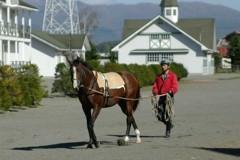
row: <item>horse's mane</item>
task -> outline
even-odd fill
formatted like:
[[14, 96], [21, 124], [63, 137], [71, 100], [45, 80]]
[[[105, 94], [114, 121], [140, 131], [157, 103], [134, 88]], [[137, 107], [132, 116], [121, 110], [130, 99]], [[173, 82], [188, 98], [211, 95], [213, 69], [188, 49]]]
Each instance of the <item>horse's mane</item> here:
[[88, 63], [81, 58], [77, 57], [79, 58], [77, 58], [72, 62], [75, 62], [79, 64], [81, 63], [83, 65], [87, 68], [92, 71], [93, 69], [91, 65], [91, 64]]

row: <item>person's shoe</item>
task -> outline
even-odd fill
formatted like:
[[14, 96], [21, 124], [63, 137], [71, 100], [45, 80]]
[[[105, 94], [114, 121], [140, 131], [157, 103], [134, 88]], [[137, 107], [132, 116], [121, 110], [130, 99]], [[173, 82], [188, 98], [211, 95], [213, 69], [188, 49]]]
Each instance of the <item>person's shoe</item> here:
[[166, 131], [165, 138], [169, 138], [170, 136], [170, 131]]
[[157, 119], [160, 121], [162, 121], [162, 118], [160, 114], [158, 116], [157, 114]]
[[175, 126], [171, 123], [171, 125], [170, 123], [171, 127], [167, 127], [166, 133], [165, 134], [165, 138], [169, 138], [170, 136], [171, 129]]

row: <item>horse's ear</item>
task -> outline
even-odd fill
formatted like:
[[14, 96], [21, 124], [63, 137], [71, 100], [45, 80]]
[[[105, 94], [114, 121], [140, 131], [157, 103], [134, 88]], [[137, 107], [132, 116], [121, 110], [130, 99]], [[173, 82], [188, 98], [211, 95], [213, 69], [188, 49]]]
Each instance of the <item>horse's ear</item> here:
[[78, 62], [81, 62], [81, 59], [78, 55], [76, 59]]
[[66, 59], [69, 64], [72, 65], [73, 62], [72, 57], [70, 53], [66, 54]]

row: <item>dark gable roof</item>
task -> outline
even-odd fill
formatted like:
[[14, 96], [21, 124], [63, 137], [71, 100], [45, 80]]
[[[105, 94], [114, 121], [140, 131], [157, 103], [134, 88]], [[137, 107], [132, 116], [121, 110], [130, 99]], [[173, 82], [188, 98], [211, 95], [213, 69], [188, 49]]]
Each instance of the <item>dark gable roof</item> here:
[[240, 30], [236, 30], [236, 31], [230, 33], [224, 37], [222, 37], [228, 41], [230, 41], [231, 38], [235, 35], [236, 35], [240, 36]]
[[[215, 20], [213, 19], [179, 19], [178, 23], [177, 24], [173, 24], [201, 43], [210, 49], [213, 49], [214, 43], [214, 38], [215, 34], [214, 27]], [[128, 37], [146, 24], [151, 21], [150, 19], [146, 20], [147, 19], [143, 20], [125, 20], [123, 32], [122, 36], [122, 40], [126, 39]]]
[[124, 22], [124, 26], [122, 36], [122, 40], [123, 40], [128, 37], [142, 27], [150, 21], [149, 19], [141, 20], [137, 19], [139, 20], [125, 20]]
[[69, 49], [70, 41], [71, 38], [71, 49], [82, 49], [83, 43], [84, 45], [85, 35], [83, 34], [76, 34], [69, 36], [71, 35], [62, 35], [50, 34], [50, 33], [38, 30], [34, 30], [33, 29], [32, 34], [41, 39], [62, 49]]
[[82, 49], [83, 44], [84, 42], [85, 36], [84, 34], [80, 34], [66, 35], [62, 35], [58, 34], [60, 35], [54, 34], [56, 35], [51, 35], [52, 37], [60, 42], [69, 48], [69, 45], [71, 45], [71, 49]]
[[210, 49], [213, 49], [214, 43], [216, 43], [214, 40], [215, 32], [214, 28], [215, 24], [215, 20], [213, 18], [210, 18], [206, 19], [179, 19], [178, 23], [176, 25], [192, 37], [203, 44]]

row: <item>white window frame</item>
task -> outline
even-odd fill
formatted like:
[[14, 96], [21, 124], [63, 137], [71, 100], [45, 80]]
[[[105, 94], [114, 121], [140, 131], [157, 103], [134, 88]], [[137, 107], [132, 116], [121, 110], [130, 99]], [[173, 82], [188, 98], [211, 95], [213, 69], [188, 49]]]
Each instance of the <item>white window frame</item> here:
[[167, 16], [171, 16], [172, 14], [172, 10], [170, 9], [166, 9], [166, 14]]
[[170, 49], [171, 47], [171, 39], [170, 41], [171, 35], [167, 33], [164, 34], [151, 34], [150, 37], [150, 49]]
[[162, 60], [164, 59], [167, 60], [172, 61], [170, 62], [174, 61], [174, 58], [173, 53], [147, 53], [146, 60], [148, 65], [149, 64], [154, 64], [158, 63]]

